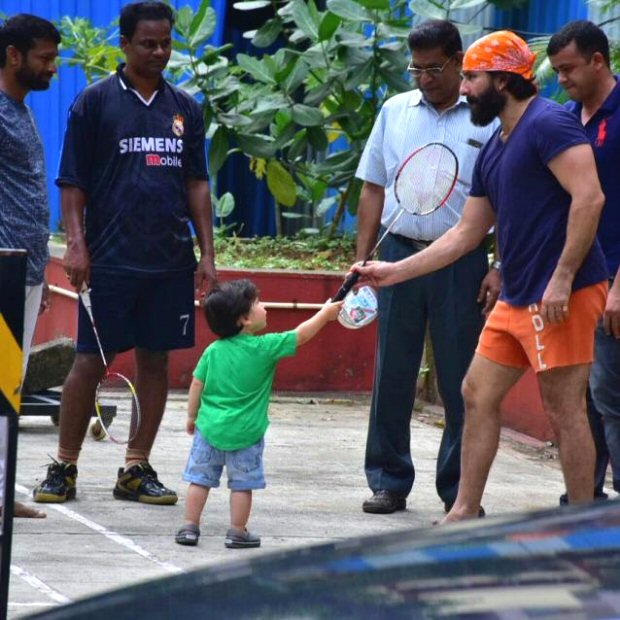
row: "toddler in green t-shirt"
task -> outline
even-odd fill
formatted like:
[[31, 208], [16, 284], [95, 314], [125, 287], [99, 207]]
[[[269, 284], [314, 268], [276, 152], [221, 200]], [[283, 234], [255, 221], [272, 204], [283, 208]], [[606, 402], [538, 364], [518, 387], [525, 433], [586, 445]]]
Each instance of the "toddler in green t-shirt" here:
[[185, 502], [185, 524], [176, 532], [175, 541], [183, 545], [196, 545], [200, 536], [199, 523], [210, 489], [218, 486], [225, 465], [231, 494], [230, 503], [231, 525], [226, 534], [225, 545], [230, 548], [260, 547], [260, 538], [250, 533], [246, 527], [250, 514], [253, 490], [265, 487], [262, 457], [265, 431], [268, 425], [268, 406], [276, 364], [281, 358], [294, 355], [298, 347], [313, 338], [328, 322], [336, 319], [342, 303], [327, 301], [315, 315], [289, 332], [255, 335], [267, 326], [267, 311], [259, 299], [256, 286], [248, 280], [235, 280], [220, 284], [209, 293], [204, 307], [209, 328], [220, 338], [206, 348], [195, 369], [189, 391], [186, 430], [194, 439], [183, 478], [190, 483]]

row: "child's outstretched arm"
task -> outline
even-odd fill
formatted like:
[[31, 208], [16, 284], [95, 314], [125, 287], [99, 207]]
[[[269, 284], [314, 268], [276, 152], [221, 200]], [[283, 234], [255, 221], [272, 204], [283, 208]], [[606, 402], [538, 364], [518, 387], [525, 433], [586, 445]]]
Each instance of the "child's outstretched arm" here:
[[205, 384], [193, 377], [190, 385], [188, 397], [188, 403], [186, 425], [186, 430], [189, 435], [193, 435], [195, 430], [195, 423], [200, 405], [201, 396]]
[[312, 317], [298, 326], [295, 330], [297, 337], [297, 345], [299, 346], [304, 344], [314, 337], [327, 323], [336, 319], [343, 303], [342, 301], [334, 302], [327, 300], [320, 310]]

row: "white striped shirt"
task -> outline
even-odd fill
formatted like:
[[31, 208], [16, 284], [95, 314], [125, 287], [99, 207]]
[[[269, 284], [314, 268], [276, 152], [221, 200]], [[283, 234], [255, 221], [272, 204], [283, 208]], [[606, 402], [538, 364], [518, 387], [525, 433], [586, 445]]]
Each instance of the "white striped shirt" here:
[[470, 121], [470, 110], [465, 98], [461, 96], [452, 108], [438, 111], [424, 99], [420, 89], [399, 94], [386, 101], [379, 113], [360, 160], [356, 174], [357, 178], [385, 187], [385, 198], [381, 224], [388, 227], [399, 209], [394, 193], [394, 183], [397, 171], [408, 155], [418, 148], [430, 142], [441, 142], [451, 148], [458, 158], [459, 170], [456, 186], [445, 205], [428, 216], [419, 216], [403, 213], [390, 231], [417, 240], [435, 240], [456, 224], [460, 217], [464, 203], [469, 193], [474, 165], [480, 149], [489, 139], [500, 123], [497, 119], [486, 127], [477, 127]]

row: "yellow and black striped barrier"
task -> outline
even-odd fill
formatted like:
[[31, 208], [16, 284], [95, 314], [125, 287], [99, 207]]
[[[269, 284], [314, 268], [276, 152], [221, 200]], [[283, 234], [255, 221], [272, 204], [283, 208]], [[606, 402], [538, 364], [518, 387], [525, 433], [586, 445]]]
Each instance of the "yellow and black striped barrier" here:
[[24, 314], [24, 302], [26, 259], [26, 252], [21, 250], [8, 250], [0, 249], [0, 401], [0, 410], [4, 412], [9, 410], [19, 414], [22, 364], [22, 341]]
[[0, 506], [2, 506], [0, 536], [0, 619], [7, 616], [13, 518], [16, 455], [17, 448], [17, 418], [20, 406], [20, 387], [22, 379], [22, 347], [24, 312], [26, 264], [27, 254], [25, 250], [0, 249], [0, 466], [3, 474], [0, 478]]

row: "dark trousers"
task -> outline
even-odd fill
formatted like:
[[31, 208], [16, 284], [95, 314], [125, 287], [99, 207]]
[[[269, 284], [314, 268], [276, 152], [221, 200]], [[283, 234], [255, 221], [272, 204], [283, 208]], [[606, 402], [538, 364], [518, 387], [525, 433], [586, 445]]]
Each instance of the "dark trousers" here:
[[603, 496], [603, 488], [608, 462], [611, 462], [613, 477], [613, 487], [615, 491], [620, 492], [620, 341], [605, 333], [602, 322], [597, 327], [595, 334], [594, 362], [592, 366], [589, 384], [591, 401], [588, 405], [588, 415], [594, 438], [597, 454], [595, 474], [595, 496]]
[[[368, 484], [372, 492], [383, 489], [408, 496], [415, 479], [415, 470], [411, 455], [410, 426], [415, 396], [416, 383], [422, 358], [426, 328], [428, 323], [435, 359], [439, 391], [445, 407], [445, 426], [437, 458], [436, 487], [441, 500], [451, 505], [456, 497], [460, 475], [460, 456], [464, 409], [461, 393], [461, 384], [473, 356], [483, 324], [482, 307], [476, 300], [481, 282], [488, 270], [486, 249], [481, 246], [451, 265], [431, 274], [381, 289], [379, 296], [378, 341], [376, 354], [375, 375], [366, 450], [365, 468]], [[416, 250], [389, 235], [382, 245], [381, 259], [392, 262], [408, 257]]]
[[607, 496], [604, 491], [605, 478], [610, 458], [605, 435], [605, 429], [602, 416], [597, 409], [592, 399], [590, 387], [588, 387], [586, 397], [588, 420], [592, 433], [596, 451], [594, 488], [594, 493], [595, 499], [605, 499]]

